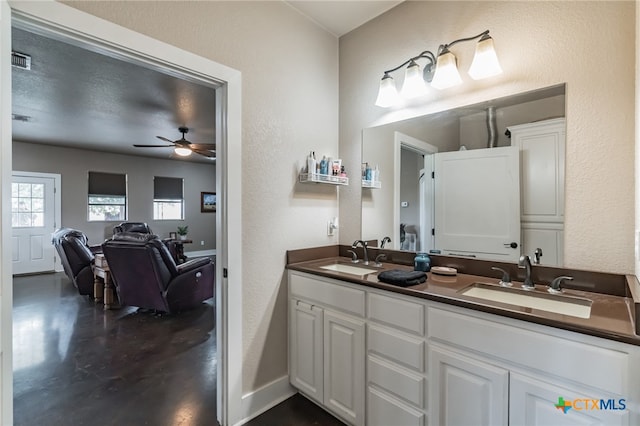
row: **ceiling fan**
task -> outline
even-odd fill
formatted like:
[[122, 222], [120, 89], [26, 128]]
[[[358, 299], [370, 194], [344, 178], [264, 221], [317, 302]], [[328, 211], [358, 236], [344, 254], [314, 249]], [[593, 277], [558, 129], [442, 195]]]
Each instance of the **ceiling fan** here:
[[216, 144], [200, 144], [192, 143], [185, 139], [185, 135], [190, 130], [186, 127], [179, 127], [178, 129], [182, 134], [182, 138], [174, 141], [161, 136], [155, 136], [159, 139], [167, 142], [173, 145], [142, 145], [134, 144], [133, 147], [174, 147], [174, 151], [177, 155], [184, 156], [189, 156], [193, 152], [209, 158], [216, 158], [215, 150]]

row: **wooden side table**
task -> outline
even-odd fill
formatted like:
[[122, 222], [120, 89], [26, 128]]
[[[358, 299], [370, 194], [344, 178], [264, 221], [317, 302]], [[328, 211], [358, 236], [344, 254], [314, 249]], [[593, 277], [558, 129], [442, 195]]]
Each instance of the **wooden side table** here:
[[97, 303], [102, 300], [104, 304], [104, 310], [109, 310], [113, 304], [114, 300], [114, 289], [110, 270], [103, 254], [95, 254], [95, 262], [93, 270], [94, 278], [94, 299]]

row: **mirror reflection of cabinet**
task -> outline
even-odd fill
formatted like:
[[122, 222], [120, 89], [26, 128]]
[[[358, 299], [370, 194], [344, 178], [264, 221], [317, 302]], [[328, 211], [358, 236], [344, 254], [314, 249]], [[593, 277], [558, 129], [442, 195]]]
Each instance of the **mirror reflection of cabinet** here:
[[520, 170], [521, 194], [521, 217], [523, 254], [531, 255], [538, 246], [543, 250], [541, 265], [563, 265], [564, 198], [564, 175], [566, 126], [564, 117], [509, 127], [513, 146], [518, 146], [520, 150], [521, 164]]

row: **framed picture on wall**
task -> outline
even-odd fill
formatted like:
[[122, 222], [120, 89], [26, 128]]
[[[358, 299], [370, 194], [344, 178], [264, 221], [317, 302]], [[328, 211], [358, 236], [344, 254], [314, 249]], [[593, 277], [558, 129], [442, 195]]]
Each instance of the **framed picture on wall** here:
[[215, 192], [201, 192], [201, 212], [216, 212], [216, 201], [217, 201]]

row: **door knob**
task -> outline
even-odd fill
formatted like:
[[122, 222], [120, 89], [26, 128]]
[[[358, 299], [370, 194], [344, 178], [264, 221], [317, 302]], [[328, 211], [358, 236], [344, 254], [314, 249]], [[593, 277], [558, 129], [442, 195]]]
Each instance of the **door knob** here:
[[514, 249], [518, 248], [518, 243], [516, 242], [513, 242], [509, 243], [505, 243], [504, 246], [505, 248], [509, 248], [509, 247]]

